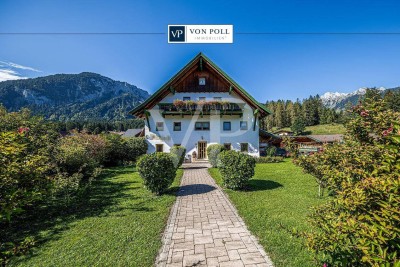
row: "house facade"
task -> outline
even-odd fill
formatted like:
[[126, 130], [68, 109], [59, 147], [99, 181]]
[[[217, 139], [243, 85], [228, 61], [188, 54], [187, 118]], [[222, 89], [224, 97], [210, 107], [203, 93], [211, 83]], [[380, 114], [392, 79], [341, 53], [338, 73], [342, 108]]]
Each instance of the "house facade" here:
[[148, 153], [156, 152], [168, 152], [173, 145], [181, 145], [185, 147], [188, 155], [201, 159], [207, 159], [206, 147], [212, 144], [222, 144], [228, 149], [240, 151], [253, 156], [259, 156], [260, 151], [259, 142], [259, 120], [271, 113], [266, 107], [258, 102], [201, 52], [147, 100], [130, 112], [134, 117], [145, 119], [145, 136], [149, 145]]

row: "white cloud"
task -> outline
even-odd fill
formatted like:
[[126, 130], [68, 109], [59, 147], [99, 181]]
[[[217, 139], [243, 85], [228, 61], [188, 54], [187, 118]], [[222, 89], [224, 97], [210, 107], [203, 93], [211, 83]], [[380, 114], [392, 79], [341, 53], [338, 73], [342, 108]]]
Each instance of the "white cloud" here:
[[23, 77], [21, 76], [16, 72], [12, 70], [2, 69], [0, 69], [0, 82], [2, 81], [13, 80], [22, 79], [26, 79], [29, 77]]
[[25, 79], [29, 78], [25, 76], [29, 75], [30, 76], [29, 72], [41, 72], [41, 71], [31, 67], [21, 65], [16, 63], [3, 61], [0, 61], [0, 83], [1, 81], [14, 80], [21, 79]]
[[6, 64], [1, 66], [8, 66], [14, 68], [20, 69], [33, 71], [36, 72], [41, 72], [41, 71], [31, 67], [25, 66], [11, 62], [0, 61], [0, 63], [4, 64]]

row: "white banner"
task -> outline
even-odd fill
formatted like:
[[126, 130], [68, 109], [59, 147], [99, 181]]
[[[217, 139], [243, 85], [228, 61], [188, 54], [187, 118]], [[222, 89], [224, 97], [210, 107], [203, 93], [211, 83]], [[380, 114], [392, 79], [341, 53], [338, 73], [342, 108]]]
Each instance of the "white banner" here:
[[233, 43], [233, 25], [168, 25], [168, 43]]

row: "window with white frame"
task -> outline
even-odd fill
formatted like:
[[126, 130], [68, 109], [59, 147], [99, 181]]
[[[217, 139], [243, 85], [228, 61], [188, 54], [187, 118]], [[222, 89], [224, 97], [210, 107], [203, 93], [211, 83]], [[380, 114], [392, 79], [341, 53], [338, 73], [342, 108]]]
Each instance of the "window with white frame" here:
[[181, 122], [174, 122], [173, 130], [176, 131], [181, 131]]
[[163, 131], [164, 129], [164, 122], [156, 122], [156, 131]]
[[226, 131], [231, 131], [231, 122], [223, 122], [223, 130]]
[[195, 125], [195, 130], [199, 131], [200, 130], [210, 130], [210, 122], [196, 122]]
[[248, 128], [248, 126], [247, 121], [240, 121], [240, 130], [247, 130]]

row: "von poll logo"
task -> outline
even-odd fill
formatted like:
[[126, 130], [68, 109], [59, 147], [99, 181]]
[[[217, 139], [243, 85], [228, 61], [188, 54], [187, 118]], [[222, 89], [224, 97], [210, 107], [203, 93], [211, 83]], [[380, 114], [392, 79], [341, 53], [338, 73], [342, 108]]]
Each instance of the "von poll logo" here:
[[233, 43], [233, 25], [168, 25], [168, 43]]

